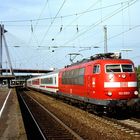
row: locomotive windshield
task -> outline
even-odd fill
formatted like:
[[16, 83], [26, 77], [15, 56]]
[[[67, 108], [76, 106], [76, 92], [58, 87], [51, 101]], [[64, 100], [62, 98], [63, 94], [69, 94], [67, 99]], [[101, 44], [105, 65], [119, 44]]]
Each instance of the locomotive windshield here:
[[133, 66], [131, 65], [122, 65], [122, 68], [123, 72], [133, 72]]
[[133, 72], [134, 70], [132, 65], [128, 64], [117, 64], [115, 65], [106, 65], [106, 72]]

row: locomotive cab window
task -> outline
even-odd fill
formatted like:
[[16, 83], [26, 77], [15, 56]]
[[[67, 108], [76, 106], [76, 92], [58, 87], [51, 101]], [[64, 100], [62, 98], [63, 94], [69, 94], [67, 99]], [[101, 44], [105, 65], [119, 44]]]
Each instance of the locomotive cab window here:
[[132, 65], [129, 65], [125, 64], [127, 65], [122, 65], [122, 68], [123, 72], [133, 72], [134, 70]]
[[121, 72], [121, 68], [120, 65], [106, 65], [106, 72]]
[[93, 68], [93, 73], [95, 74], [100, 73], [100, 65], [95, 65]]
[[107, 74], [109, 72], [133, 72], [134, 70], [132, 65], [128, 64], [118, 64], [116, 65], [106, 65], [106, 70]]

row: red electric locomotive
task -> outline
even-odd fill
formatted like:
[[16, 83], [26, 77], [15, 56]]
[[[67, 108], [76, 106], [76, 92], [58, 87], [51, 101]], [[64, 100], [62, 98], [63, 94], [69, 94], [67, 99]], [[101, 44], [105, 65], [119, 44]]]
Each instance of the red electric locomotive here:
[[81, 102], [87, 105], [95, 111], [105, 113], [117, 111], [117, 109], [121, 110], [130, 108], [135, 107], [139, 110], [140, 104], [140, 98], [138, 98], [137, 78], [133, 62], [127, 59], [120, 59], [120, 56], [113, 53], [108, 53], [106, 54], [98, 54], [94, 56], [89, 59], [81, 61], [54, 72], [43, 76], [32, 78], [27, 80], [27, 86], [34, 89], [45, 92], [48, 94], [57, 95], [72, 99], [72, 101]]
[[126, 108], [130, 106], [135, 106], [139, 99], [138, 96], [137, 80], [136, 73], [134, 69], [134, 65], [132, 61], [130, 60], [124, 59], [120, 59], [120, 56], [114, 55], [114, 53], [109, 53], [105, 54], [99, 54], [94, 57], [91, 57], [91, 59], [85, 60], [82, 61], [64, 68], [59, 71], [59, 93], [63, 96], [84, 102], [89, 104], [96, 109], [103, 111], [107, 110], [111, 111], [115, 109], [120, 107], [122, 108]]

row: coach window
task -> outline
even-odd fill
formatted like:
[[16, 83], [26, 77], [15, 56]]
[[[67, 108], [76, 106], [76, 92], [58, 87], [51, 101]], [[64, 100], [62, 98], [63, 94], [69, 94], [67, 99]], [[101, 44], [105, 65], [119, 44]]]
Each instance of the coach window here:
[[95, 65], [93, 68], [93, 73], [95, 74], [100, 73], [100, 65]]
[[53, 84], [53, 79], [54, 78], [50, 77], [48, 79], [48, 84]]

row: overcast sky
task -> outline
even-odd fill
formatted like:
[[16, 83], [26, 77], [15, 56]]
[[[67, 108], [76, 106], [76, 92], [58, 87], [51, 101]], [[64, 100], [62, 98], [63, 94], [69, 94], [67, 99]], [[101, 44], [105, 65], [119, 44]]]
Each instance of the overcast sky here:
[[[126, 51], [122, 51], [123, 58], [128, 58], [133, 60], [136, 65], [140, 65], [140, 24], [140, 0], [119, 0], [115, 1], [109, 0], [4, 0], [0, 7], [0, 16], [1, 24], [4, 24], [5, 28], [8, 32], [5, 34], [11, 58], [12, 63], [14, 68], [48, 69], [53, 68], [61, 68], [66, 65], [70, 64], [69, 57], [68, 53], [79, 53], [80, 55], [76, 57], [75, 61], [88, 57], [97, 53], [104, 53], [104, 26], [106, 25], [107, 29], [108, 47], [108, 52], [114, 52], [124, 50], [132, 50], [127, 52]], [[7, 67], [7, 59], [4, 51], [3, 54], [3, 67]], [[96, 45], [100, 48], [95, 48]]]

